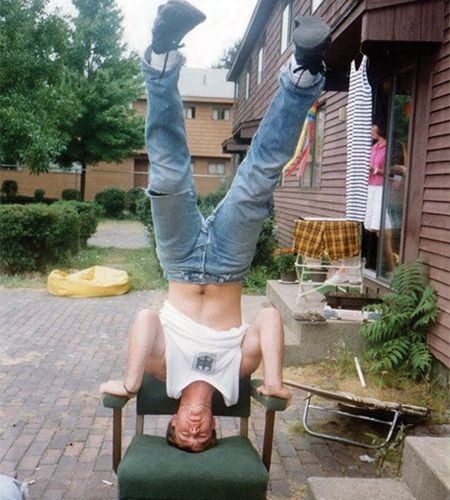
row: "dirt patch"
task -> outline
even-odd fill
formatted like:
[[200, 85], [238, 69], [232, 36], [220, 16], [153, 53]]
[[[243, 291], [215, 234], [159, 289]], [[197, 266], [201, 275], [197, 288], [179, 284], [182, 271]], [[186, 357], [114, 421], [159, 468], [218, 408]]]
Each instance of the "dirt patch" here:
[[349, 392], [357, 396], [375, 398], [380, 400], [426, 407], [431, 410], [431, 423], [446, 423], [450, 422], [450, 416], [447, 411], [449, 402], [448, 393], [445, 388], [433, 386], [429, 384], [416, 382], [400, 379], [393, 381], [394, 376], [387, 373], [379, 378], [369, 374], [365, 374], [366, 388], [362, 387], [355, 368], [352, 374], [348, 364], [345, 370], [335, 361], [330, 361], [295, 367], [286, 367], [283, 371], [283, 378], [304, 385], [314, 386], [325, 390]]

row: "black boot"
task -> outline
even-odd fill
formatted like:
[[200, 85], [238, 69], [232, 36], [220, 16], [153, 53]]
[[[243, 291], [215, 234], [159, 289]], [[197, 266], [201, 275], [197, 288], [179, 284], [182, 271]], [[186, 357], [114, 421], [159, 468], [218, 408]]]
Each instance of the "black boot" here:
[[299, 67], [294, 71], [307, 70], [314, 75], [318, 73], [325, 74], [326, 70], [325, 64], [323, 60], [324, 54], [331, 41], [331, 31], [328, 25], [320, 19], [316, 17], [299, 17], [295, 19], [295, 27], [293, 33], [293, 39], [295, 46], [295, 51], [294, 56]]
[[165, 53], [179, 48], [182, 38], [197, 25], [205, 20], [206, 16], [199, 10], [186, 1], [180, 0], [169, 0], [166, 4], [159, 6], [157, 15], [152, 30], [152, 51], [157, 54]]

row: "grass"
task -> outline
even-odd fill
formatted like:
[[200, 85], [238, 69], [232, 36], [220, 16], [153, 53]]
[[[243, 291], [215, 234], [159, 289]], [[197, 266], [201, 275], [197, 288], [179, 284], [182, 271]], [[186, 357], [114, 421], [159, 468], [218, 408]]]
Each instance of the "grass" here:
[[[31, 288], [35, 289], [46, 288], [47, 277], [52, 269], [59, 269], [69, 272], [88, 268], [97, 265], [115, 268], [128, 271], [133, 291], [163, 289], [168, 286], [162, 275], [159, 264], [153, 251], [149, 248], [133, 249], [124, 249], [91, 246], [82, 250], [75, 256], [68, 261], [54, 266], [41, 273], [37, 272], [12, 275], [0, 274], [0, 286], [8, 288]], [[265, 295], [266, 283], [269, 278], [265, 269], [251, 269], [243, 286], [243, 293], [251, 295]]]
[[[91, 246], [83, 250], [69, 261], [57, 266], [53, 266], [53, 268], [61, 269], [68, 272], [87, 268], [96, 265], [106, 266], [127, 271], [129, 275], [132, 286], [132, 290], [151, 290], [165, 288], [166, 285], [161, 273], [159, 265], [151, 251], [147, 248], [129, 250], [129, 249], [106, 248]], [[0, 274], [0, 286], [11, 288], [45, 288], [48, 275], [52, 269], [48, 269], [45, 273], [27, 273], [12, 276]]]
[[[10, 276], [5, 274], [0, 274], [0, 286], [8, 288], [46, 288], [47, 277], [52, 269], [60, 269], [68, 272], [83, 269], [97, 265], [110, 267], [127, 271], [134, 291], [162, 289], [167, 287], [155, 255], [149, 248], [135, 249], [124, 249], [89, 246], [67, 262], [56, 265], [42, 273], [36, 272]], [[245, 294], [256, 295], [265, 295], [266, 282], [268, 278], [265, 269], [252, 269], [249, 273], [243, 289]]]

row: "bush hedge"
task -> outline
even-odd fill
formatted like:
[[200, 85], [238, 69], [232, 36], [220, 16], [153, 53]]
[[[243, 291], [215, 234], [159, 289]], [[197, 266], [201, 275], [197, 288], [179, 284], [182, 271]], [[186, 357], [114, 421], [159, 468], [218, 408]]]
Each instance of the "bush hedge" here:
[[126, 192], [125, 201], [125, 208], [132, 214], [137, 214], [138, 206], [141, 201], [147, 199], [147, 196], [143, 188], [135, 187], [137, 188], [133, 188]]
[[103, 190], [95, 195], [95, 202], [103, 208], [105, 215], [109, 217], [116, 218], [120, 216], [125, 208], [125, 200], [126, 194], [124, 190], [116, 187], [111, 187]]
[[88, 239], [96, 232], [98, 226], [99, 218], [101, 214], [101, 208], [96, 203], [90, 202], [83, 202], [72, 200], [70, 201], [60, 201], [54, 204], [57, 206], [69, 207], [75, 210], [80, 217], [80, 235], [79, 233], [80, 245], [82, 248], [86, 248]]
[[17, 195], [18, 191], [18, 185], [17, 181], [13, 180], [8, 180], [8, 179], [3, 181], [2, 186], [0, 192], [2, 196], [7, 196], [5, 197], [13, 196]]
[[35, 204], [31, 205], [0, 205], [0, 271], [12, 274], [30, 271], [44, 271], [47, 266], [61, 262], [65, 258], [78, 252], [80, 247], [80, 225], [81, 217], [74, 208], [63, 204], [55, 204], [48, 206], [44, 204]]
[[62, 191], [61, 196], [62, 200], [69, 201], [73, 200], [78, 201], [81, 199], [81, 192], [73, 188], [67, 188]]

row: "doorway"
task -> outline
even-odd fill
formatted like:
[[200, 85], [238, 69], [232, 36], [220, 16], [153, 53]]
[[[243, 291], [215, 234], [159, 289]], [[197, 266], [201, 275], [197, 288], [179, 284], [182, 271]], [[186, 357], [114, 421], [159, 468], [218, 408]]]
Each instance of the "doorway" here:
[[409, 163], [410, 159], [408, 154], [411, 132], [411, 122], [415, 73], [413, 66], [383, 78], [374, 85], [373, 122], [381, 124], [386, 132], [386, 153], [384, 171], [383, 189], [379, 231], [365, 231], [364, 240], [364, 251], [366, 259], [366, 267], [370, 276], [385, 282], [389, 283], [396, 268], [402, 261], [405, 219], [404, 209], [407, 193], [406, 189]]

